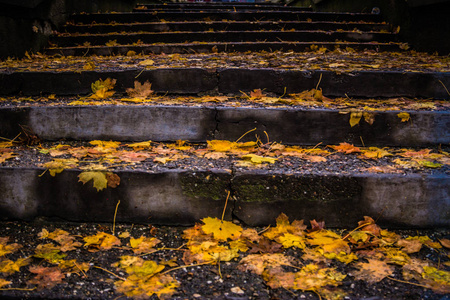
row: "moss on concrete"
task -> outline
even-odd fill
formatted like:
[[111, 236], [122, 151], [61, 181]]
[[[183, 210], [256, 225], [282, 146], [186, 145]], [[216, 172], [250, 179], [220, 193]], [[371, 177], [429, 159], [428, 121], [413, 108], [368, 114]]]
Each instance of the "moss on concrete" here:
[[223, 173], [204, 172], [200, 173], [188, 173], [181, 176], [181, 182], [182, 190], [183, 194], [189, 197], [196, 198], [206, 198], [218, 201], [219, 200], [225, 200], [227, 195], [227, 191], [230, 190], [230, 185], [231, 175]]

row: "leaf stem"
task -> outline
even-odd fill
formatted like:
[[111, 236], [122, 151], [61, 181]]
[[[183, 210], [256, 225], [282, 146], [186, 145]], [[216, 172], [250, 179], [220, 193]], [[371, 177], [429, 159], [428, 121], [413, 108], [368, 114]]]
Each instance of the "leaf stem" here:
[[359, 229], [368, 225], [373, 224], [369, 222], [370, 223], [365, 223], [360, 225], [354, 229], [341, 239], [343, 240], [347, 239], [351, 234], [352, 233]]
[[116, 217], [118, 209], [119, 203], [120, 205], [120, 200], [118, 200], [118, 202], [116, 206], [113, 220], [113, 225], [112, 234], [114, 237], [115, 233], [115, 229]]
[[230, 193], [231, 193], [229, 190], [227, 196], [223, 211], [221, 219], [221, 222], [223, 222], [224, 217], [228, 201], [229, 197], [230, 197]]
[[409, 284], [420, 287], [429, 289], [430, 288], [424, 285], [418, 284], [415, 283], [402, 280], [393, 278], [393, 277], [388, 276], [385, 278], [389, 278], [388, 279], [402, 283]]
[[198, 266], [210, 264], [217, 261], [213, 260], [211, 260], [206, 262], [194, 264], [188, 265], [184, 265], [173, 268], [159, 274], [163, 275], [167, 273], [171, 272], [175, 270], [185, 268]]
[[240, 140], [246, 135], [251, 132], [256, 130], [258, 128], [254, 127], [256, 128], [250, 130], [243, 134], [240, 138], [236, 140], [236, 143]]
[[96, 266], [93, 267], [96, 268], [108, 273], [124, 281], [127, 279], [125, 278], [124, 278], [106, 269]]

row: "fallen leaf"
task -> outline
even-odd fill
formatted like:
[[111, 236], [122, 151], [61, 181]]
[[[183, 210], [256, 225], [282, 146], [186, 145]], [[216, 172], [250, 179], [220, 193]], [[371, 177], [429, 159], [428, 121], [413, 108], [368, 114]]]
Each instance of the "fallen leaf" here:
[[158, 239], [153, 237], [148, 238], [148, 237], [141, 236], [141, 237], [136, 239], [132, 238], [130, 238], [130, 245], [132, 249], [135, 254], [148, 253], [155, 250], [153, 249], [158, 243], [162, 242]]
[[397, 117], [401, 119], [401, 122], [406, 122], [410, 120], [410, 114], [405, 112], [400, 112], [402, 113], [398, 113], [397, 116]]
[[84, 246], [88, 248], [88, 251], [93, 252], [112, 249], [115, 246], [120, 246], [121, 242], [118, 238], [112, 235], [102, 232], [98, 232], [96, 235], [84, 237], [85, 244]]
[[394, 272], [394, 267], [389, 265], [384, 261], [372, 259], [368, 259], [367, 263], [363, 262], [359, 262], [354, 266], [358, 268], [358, 270], [352, 274], [358, 280], [363, 280], [371, 284], [377, 283], [382, 280], [388, 276], [391, 276]]
[[126, 91], [129, 96], [134, 98], [145, 99], [149, 97], [154, 91], [150, 89], [152, 84], [147, 81], [143, 84], [137, 81], [134, 81], [134, 88], [128, 88]]
[[46, 288], [46, 289], [50, 289], [57, 285], [61, 283], [65, 276], [58, 267], [31, 266], [29, 269], [30, 272], [37, 275], [26, 283], [31, 284], [36, 284], [39, 290]]
[[238, 238], [243, 230], [241, 227], [228, 221], [222, 221], [216, 218], [207, 217], [201, 220], [205, 224], [201, 227], [203, 232], [207, 234], [213, 234], [214, 238], [221, 241], [226, 241], [228, 238], [233, 240]]
[[15, 261], [14, 261], [7, 259], [0, 261], [0, 273], [7, 274], [5, 275], [10, 275], [16, 272], [20, 272], [20, 268], [27, 265], [31, 262], [30, 258], [20, 258]]
[[355, 153], [361, 152], [360, 148], [354, 146], [350, 144], [343, 142], [345, 143], [340, 143], [338, 146], [334, 145], [328, 146], [335, 150], [346, 154]]
[[106, 176], [104, 172], [84, 171], [78, 175], [79, 181], [85, 184], [91, 180], [93, 180], [93, 187], [97, 189], [97, 192], [107, 188], [107, 181]]

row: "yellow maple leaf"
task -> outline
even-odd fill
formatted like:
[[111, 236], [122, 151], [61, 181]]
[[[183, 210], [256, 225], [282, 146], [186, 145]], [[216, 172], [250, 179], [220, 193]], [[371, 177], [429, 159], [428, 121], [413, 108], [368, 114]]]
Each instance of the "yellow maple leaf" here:
[[228, 221], [222, 221], [217, 218], [208, 217], [201, 220], [204, 224], [202, 227], [202, 231], [207, 234], [212, 233], [215, 239], [225, 241], [228, 239], [238, 239], [243, 229], [242, 227]]
[[135, 254], [147, 253], [154, 250], [153, 247], [155, 247], [158, 243], [162, 242], [158, 239], [153, 237], [148, 237], [141, 236], [141, 237], [136, 239], [131, 237], [130, 241], [130, 245], [132, 249]]
[[31, 258], [21, 258], [14, 261], [8, 259], [1, 261], [0, 262], [0, 273], [6, 274], [9, 275], [20, 271], [20, 268], [27, 265], [31, 262]]
[[16, 243], [8, 244], [7, 243], [9, 238], [5, 237], [0, 237], [0, 257], [4, 256], [4, 255], [12, 253], [16, 251], [21, 248], [22, 248], [22, 245]]
[[78, 165], [78, 160], [73, 158], [69, 158], [71, 159], [55, 159], [52, 161], [43, 164], [42, 166], [49, 170], [50, 174], [50, 175], [54, 177], [57, 173], [61, 173], [64, 169], [74, 168]]
[[93, 93], [94, 94], [90, 96], [90, 98], [95, 99], [104, 99], [111, 96], [116, 92], [112, 91], [116, 83], [116, 79], [107, 78], [107, 79], [103, 81], [104, 80], [100, 79], [91, 84], [91, 88]]
[[96, 235], [84, 237], [85, 245], [83, 246], [88, 247], [89, 252], [96, 252], [102, 250], [109, 250], [115, 246], [120, 246], [121, 242], [118, 238], [112, 235], [102, 232], [98, 232]]
[[238, 269], [244, 271], [249, 271], [259, 275], [262, 275], [265, 269], [269, 268], [273, 268], [277, 266], [289, 266], [293, 264], [293, 257], [287, 256], [283, 254], [279, 253], [275, 253], [271, 254], [267, 253], [265, 254], [251, 254], [243, 258], [239, 263]]
[[361, 150], [364, 156], [368, 158], [374, 158], [372, 159], [382, 158], [386, 156], [392, 156], [392, 154], [384, 149], [382, 149], [375, 147], [370, 147], [366, 150]]
[[93, 180], [93, 187], [97, 189], [97, 191], [101, 191], [107, 187], [107, 180], [104, 172], [96, 171], [84, 171], [78, 175], [79, 181], [85, 184], [91, 180]]
[[296, 235], [289, 233], [285, 233], [285, 234], [281, 236], [276, 240], [279, 242], [283, 245], [284, 248], [296, 247], [300, 249], [304, 249], [305, 247], [305, 241], [304, 237]]

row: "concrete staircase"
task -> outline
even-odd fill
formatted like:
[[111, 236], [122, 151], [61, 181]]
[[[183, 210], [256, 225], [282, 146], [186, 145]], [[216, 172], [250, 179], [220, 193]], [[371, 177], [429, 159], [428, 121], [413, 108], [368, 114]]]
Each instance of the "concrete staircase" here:
[[[236, 218], [249, 225], [272, 224], [281, 211], [296, 219], [324, 219], [328, 226], [351, 227], [365, 215], [379, 217], [378, 224], [413, 227], [450, 226], [450, 171], [448, 163], [450, 111], [449, 107], [450, 67], [447, 58], [403, 51], [405, 44], [398, 41], [396, 32], [376, 14], [320, 13], [307, 9], [271, 4], [210, 3], [138, 5], [133, 13], [76, 14], [53, 38], [44, 55], [34, 55], [19, 62], [3, 61], [0, 67], [0, 90], [3, 97], [0, 103], [0, 136], [12, 140], [22, 131], [23, 144], [9, 147], [16, 155], [0, 163], [0, 216], [5, 219], [32, 219], [38, 217], [88, 222], [111, 222], [117, 203], [121, 201], [116, 217], [118, 222], [150, 222], [160, 224], [191, 224], [206, 216], [220, 216], [230, 190], [226, 218]], [[104, 164], [104, 170], [120, 176], [120, 185], [97, 192], [91, 185], [78, 182], [78, 175], [97, 160], [86, 158], [53, 177], [42, 165], [54, 159], [46, 151], [62, 144], [88, 148], [91, 140], [113, 140], [122, 142], [121, 147], [136, 142], [151, 140], [153, 146], [168, 150], [157, 155], [173, 159], [174, 149], [187, 157], [163, 163], [154, 160], [155, 148], [142, 150], [149, 158], [133, 163]], [[260, 141], [256, 154], [278, 159], [275, 163], [241, 164], [242, 157], [227, 150], [224, 158], [214, 160], [173, 145], [176, 140], [185, 140], [201, 152], [212, 148], [205, 143], [212, 140], [255, 141], [255, 134]], [[361, 158], [358, 154], [345, 155], [326, 146], [345, 142], [361, 147], [386, 147], [391, 156], [378, 159]], [[330, 152], [321, 162], [312, 163], [308, 159], [283, 156], [283, 149], [293, 145]], [[98, 100], [86, 97], [91, 93], [92, 82], [116, 78], [115, 95]], [[124, 94], [136, 81], [152, 83], [151, 89], [157, 94], [146, 101], [132, 101]], [[403, 166], [392, 162], [404, 156], [406, 146], [419, 164]], [[31, 145], [41, 138], [42, 147]], [[416, 157], [429, 152], [436, 156]], [[380, 173], [367, 170], [377, 166]]]

